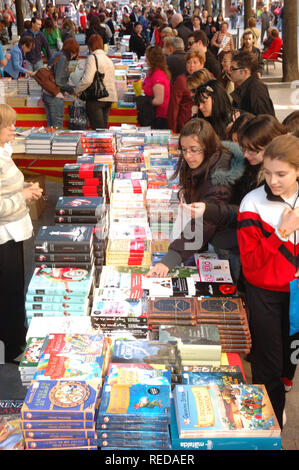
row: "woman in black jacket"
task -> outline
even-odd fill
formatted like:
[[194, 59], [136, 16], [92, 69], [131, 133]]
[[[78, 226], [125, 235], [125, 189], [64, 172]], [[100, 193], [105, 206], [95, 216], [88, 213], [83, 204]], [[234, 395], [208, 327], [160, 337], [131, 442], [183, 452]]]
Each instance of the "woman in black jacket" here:
[[135, 24], [133, 33], [132, 34], [129, 41], [129, 48], [131, 52], [135, 52], [137, 55], [139, 60], [141, 56], [145, 56], [145, 51], [148, 44], [143, 34], [142, 33], [142, 28], [143, 30], [141, 23], [140, 24], [139, 22]]
[[[235, 250], [237, 245], [236, 227], [223, 229], [217, 218], [207, 221], [198, 217], [194, 218], [192, 204], [194, 202], [197, 209], [211, 203], [220, 207], [225, 206], [235, 199], [234, 189], [236, 182], [242, 177], [244, 169], [244, 160], [242, 154], [233, 153], [221, 143], [221, 141], [209, 123], [203, 119], [196, 118], [191, 120], [182, 128], [180, 136], [180, 143], [181, 153], [174, 177], [179, 176], [180, 194], [183, 209], [189, 210], [189, 221], [185, 224], [182, 232], [176, 229], [174, 239], [170, 244], [168, 252], [163, 258], [161, 262], [156, 264], [151, 270], [149, 274], [159, 277], [165, 277], [170, 269], [187, 260], [198, 251], [204, 249], [210, 242], [214, 247]], [[217, 235], [217, 246], [214, 242]], [[188, 209], [185, 205], [191, 205]], [[192, 247], [187, 246], [192, 243]]]
[[95, 15], [91, 17], [89, 27], [86, 31], [86, 44], [88, 44], [89, 39], [93, 34], [97, 34], [101, 36], [103, 40], [103, 43], [106, 44], [108, 43], [108, 39], [107, 35], [106, 30], [101, 24], [100, 18]]

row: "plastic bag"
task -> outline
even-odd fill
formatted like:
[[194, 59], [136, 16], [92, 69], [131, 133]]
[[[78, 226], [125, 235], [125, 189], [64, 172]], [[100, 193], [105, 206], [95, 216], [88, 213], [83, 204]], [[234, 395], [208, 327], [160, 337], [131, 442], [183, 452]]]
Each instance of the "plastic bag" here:
[[294, 281], [290, 282], [290, 302], [289, 311], [290, 331], [290, 336], [291, 336], [299, 332], [299, 279], [295, 279]]
[[85, 104], [81, 102], [77, 101], [75, 101], [73, 105], [70, 105], [68, 109], [69, 113], [68, 128], [72, 130], [84, 130], [88, 129], [89, 125], [88, 118], [86, 113]]

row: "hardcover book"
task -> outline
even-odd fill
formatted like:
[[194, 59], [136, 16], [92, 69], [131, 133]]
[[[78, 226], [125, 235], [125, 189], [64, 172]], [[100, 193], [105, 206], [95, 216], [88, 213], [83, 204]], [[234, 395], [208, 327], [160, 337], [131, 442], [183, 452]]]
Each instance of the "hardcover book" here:
[[82, 252], [90, 252], [92, 243], [93, 227], [89, 226], [71, 225], [56, 225], [52, 226], [42, 226], [36, 236], [34, 241], [35, 253], [67, 252], [71, 253]]
[[115, 364], [110, 364], [109, 370], [106, 378], [105, 383], [112, 386], [116, 384], [135, 384], [142, 383], [152, 385], [171, 385], [171, 371], [166, 369], [161, 366], [157, 365], [139, 364]]
[[190, 437], [190, 438], [214, 436], [215, 437], [239, 437], [250, 436], [255, 437], [280, 436], [280, 428], [264, 385], [233, 384], [228, 387], [222, 388], [214, 384], [206, 386], [176, 385], [174, 389], [174, 399], [178, 429], [180, 438]]
[[93, 279], [93, 275], [91, 271], [73, 268], [62, 268], [58, 269], [44, 268], [36, 268], [30, 281], [27, 292], [32, 295], [67, 295], [71, 294], [74, 296], [81, 296], [88, 295], [91, 289]]
[[160, 318], [167, 317], [165, 318], [180, 319], [196, 317], [198, 305], [197, 303], [197, 299], [193, 298], [188, 298], [174, 297], [169, 299], [165, 298], [161, 298], [149, 299], [148, 308], [148, 313], [151, 318], [155, 317]]

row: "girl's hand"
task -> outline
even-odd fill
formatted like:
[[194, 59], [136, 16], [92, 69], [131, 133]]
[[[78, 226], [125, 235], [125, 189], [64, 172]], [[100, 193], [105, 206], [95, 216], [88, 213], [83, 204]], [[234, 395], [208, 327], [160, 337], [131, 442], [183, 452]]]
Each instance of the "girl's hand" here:
[[166, 277], [169, 271], [169, 268], [165, 265], [162, 263], [157, 263], [156, 265], [151, 268], [148, 274], [149, 277]]

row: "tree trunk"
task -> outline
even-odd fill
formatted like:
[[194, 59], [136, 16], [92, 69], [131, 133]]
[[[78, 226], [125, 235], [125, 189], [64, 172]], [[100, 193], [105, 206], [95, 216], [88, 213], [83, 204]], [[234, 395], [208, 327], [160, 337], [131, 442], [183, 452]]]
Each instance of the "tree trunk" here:
[[23, 1], [21, 0], [15, 0], [16, 15], [17, 31], [19, 36], [23, 33], [24, 29], [24, 22], [23, 5]]
[[209, 15], [212, 15], [212, 0], [205, 0], [205, 8], [208, 12]]
[[298, 38], [297, 29], [298, 9], [298, 5], [297, 1], [291, 0], [284, 0], [283, 27], [283, 82], [290, 82], [299, 79], [298, 60]]
[[251, 7], [251, 0], [244, 0], [244, 29], [247, 29], [248, 27], [248, 21], [251, 16], [252, 16], [251, 13], [252, 8]]

